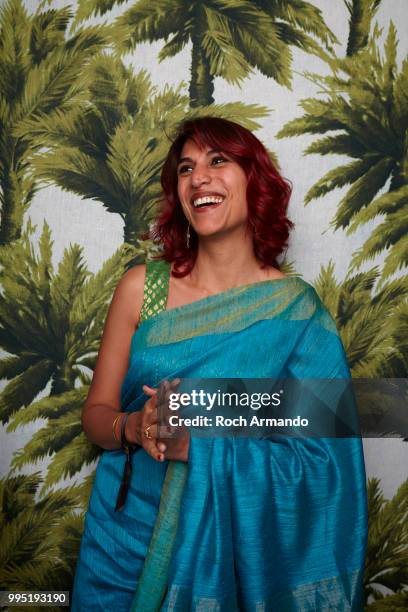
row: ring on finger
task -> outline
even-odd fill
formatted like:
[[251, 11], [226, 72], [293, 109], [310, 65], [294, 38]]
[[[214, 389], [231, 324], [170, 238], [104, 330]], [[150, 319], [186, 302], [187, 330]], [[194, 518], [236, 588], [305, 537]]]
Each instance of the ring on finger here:
[[152, 436], [150, 432], [151, 425], [149, 425], [144, 431], [143, 433], [145, 438], [150, 439], [152, 439]]

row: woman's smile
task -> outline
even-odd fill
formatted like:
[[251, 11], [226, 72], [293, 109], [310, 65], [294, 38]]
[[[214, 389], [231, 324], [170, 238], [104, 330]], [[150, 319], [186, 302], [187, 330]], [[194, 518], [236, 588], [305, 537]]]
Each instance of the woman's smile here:
[[193, 195], [191, 199], [191, 202], [194, 208], [198, 209], [207, 208], [210, 206], [215, 206], [220, 204], [225, 200], [225, 196], [220, 194], [214, 193], [205, 192], [201, 192]]

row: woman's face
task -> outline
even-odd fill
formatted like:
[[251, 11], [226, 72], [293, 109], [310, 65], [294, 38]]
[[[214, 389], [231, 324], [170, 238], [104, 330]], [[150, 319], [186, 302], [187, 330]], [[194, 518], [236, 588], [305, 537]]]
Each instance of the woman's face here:
[[246, 194], [247, 180], [245, 173], [241, 166], [220, 151], [211, 150], [207, 145], [203, 150], [199, 148], [193, 140], [187, 140], [182, 150], [178, 167], [178, 194], [185, 216], [199, 236], [208, 236], [225, 233], [240, 227], [246, 228], [248, 214]]

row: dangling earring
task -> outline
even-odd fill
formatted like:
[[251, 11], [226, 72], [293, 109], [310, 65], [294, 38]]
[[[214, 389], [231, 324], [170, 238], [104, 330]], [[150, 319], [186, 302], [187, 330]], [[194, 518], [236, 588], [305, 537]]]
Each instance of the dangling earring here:
[[190, 224], [188, 224], [188, 226], [186, 234], [186, 244], [188, 250], [190, 247]]

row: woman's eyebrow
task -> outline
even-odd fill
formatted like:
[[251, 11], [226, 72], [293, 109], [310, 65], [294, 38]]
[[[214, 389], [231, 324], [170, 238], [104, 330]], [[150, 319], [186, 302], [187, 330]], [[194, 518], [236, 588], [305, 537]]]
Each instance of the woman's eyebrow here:
[[188, 157], [182, 157], [184, 158], [180, 158], [180, 160], [179, 160], [177, 165], [179, 165], [184, 162], [193, 162], [192, 158]]

